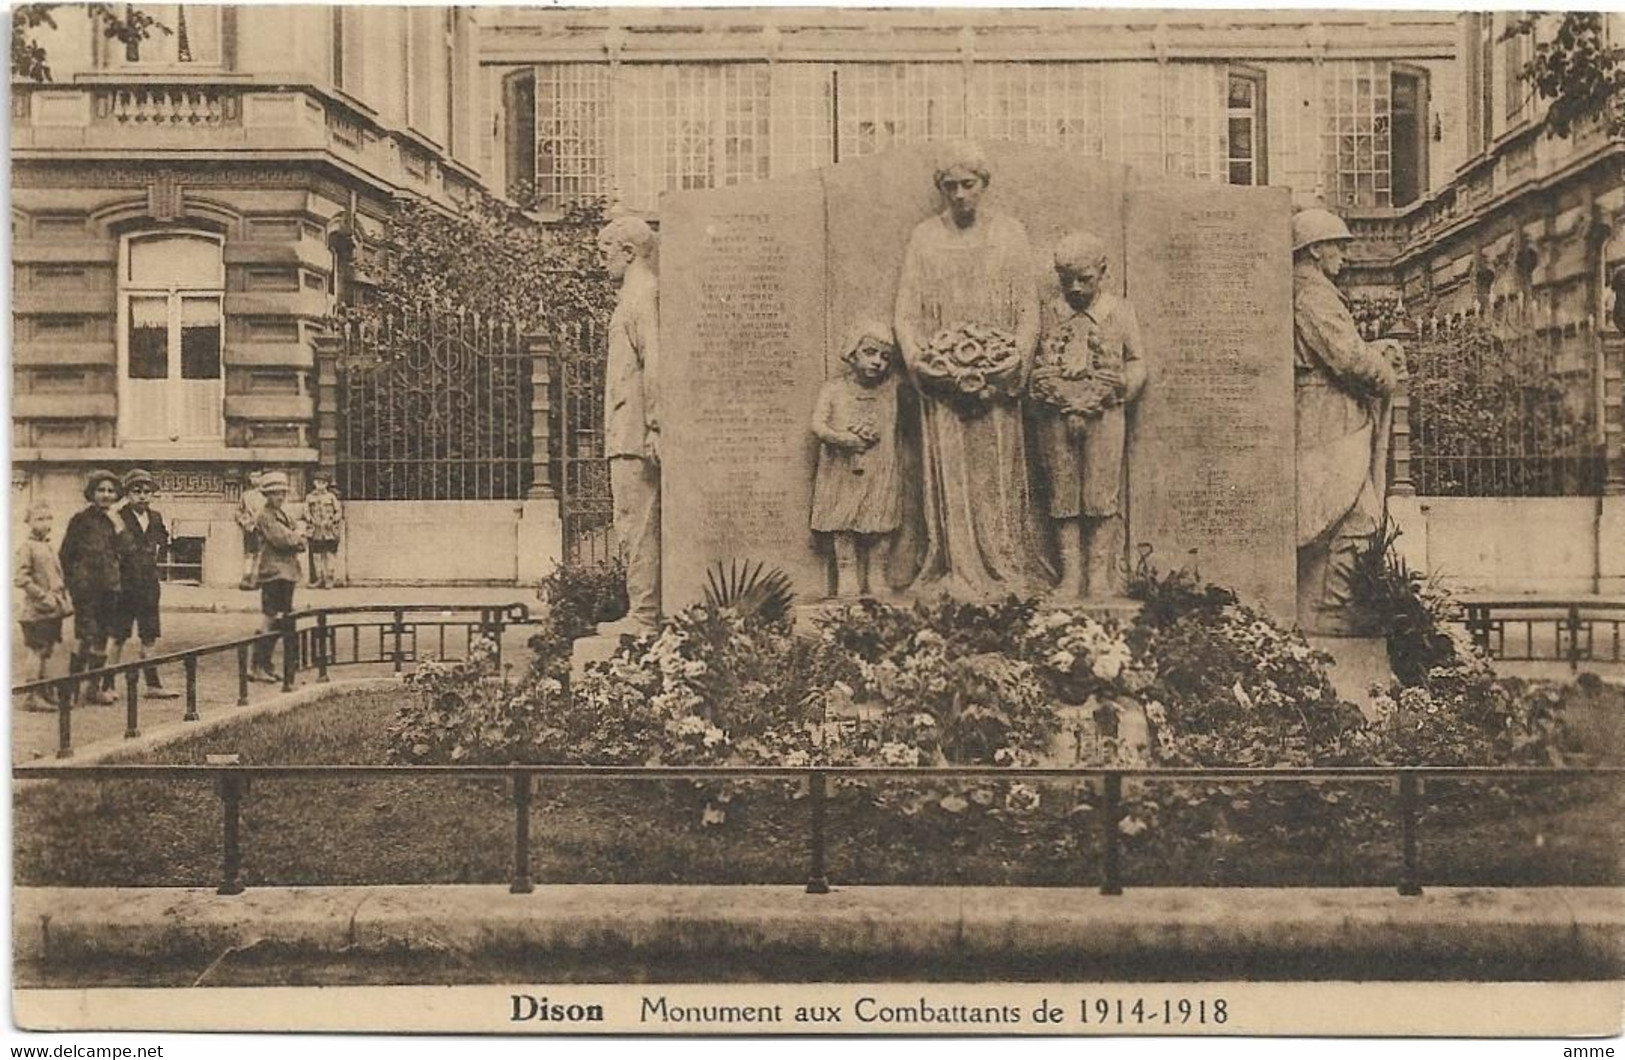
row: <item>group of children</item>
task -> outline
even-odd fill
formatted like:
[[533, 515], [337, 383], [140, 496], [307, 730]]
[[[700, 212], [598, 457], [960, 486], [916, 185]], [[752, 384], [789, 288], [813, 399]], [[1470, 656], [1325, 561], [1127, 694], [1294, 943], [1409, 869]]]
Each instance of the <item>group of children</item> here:
[[[1122, 485], [1125, 445], [1124, 408], [1136, 399], [1146, 379], [1137, 320], [1130, 303], [1106, 289], [1107, 247], [1090, 233], [1072, 232], [1058, 243], [1053, 259], [1061, 296], [1045, 309], [1043, 352], [1030, 376], [1039, 411], [1037, 448], [1049, 483], [1048, 513], [1055, 528], [1062, 578], [1053, 595], [1065, 599], [1111, 596], [1120, 591], [1120, 554], [1123, 550]], [[815, 406], [811, 429], [821, 444], [813, 487], [811, 530], [830, 536], [835, 562], [835, 596], [870, 596], [901, 523], [902, 490], [897, 441], [898, 399], [897, 350], [891, 326], [867, 321], [853, 329], [840, 350], [847, 372], [825, 383]]]
[[[119, 664], [132, 631], [137, 635], [139, 659], [149, 658], [161, 633], [159, 556], [171, 541], [162, 513], [151, 506], [157, 483], [149, 472], [135, 468], [121, 477], [101, 468], [88, 473], [83, 491], [88, 506], [71, 516], [58, 550], [49, 545], [55, 518], [47, 504], [32, 504], [25, 516], [29, 536], [16, 551], [13, 582], [23, 592], [18, 618], [25, 646], [35, 660], [34, 680], [44, 680], [66, 618], [73, 618], [74, 647], [69, 663], [69, 676]], [[306, 499], [308, 533], [285, 510], [289, 478], [279, 471], [253, 475], [254, 515], [244, 537], [252, 533], [251, 567], [244, 580], [261, 591], [262, 632], [271, 632], [293, 608], [293, 595], [307, 547], [312, 551], [316, 585], [332, 585], [331, 556], [336, 550], [340, 509], [321, 474]], [[72, 686], [69, 696], [89, 706], [115, 703], [111, 674]], [[250, 680], [279, 681], [271, 666], [273, 639], [268, 637], [256, 643]], [[164, 687], [156, 667], [143, 670], [148, 698], [172, 698], [179, 694]], [[56, 710], [47, 698], [36, 693], [22, 705], [28, 711]]]

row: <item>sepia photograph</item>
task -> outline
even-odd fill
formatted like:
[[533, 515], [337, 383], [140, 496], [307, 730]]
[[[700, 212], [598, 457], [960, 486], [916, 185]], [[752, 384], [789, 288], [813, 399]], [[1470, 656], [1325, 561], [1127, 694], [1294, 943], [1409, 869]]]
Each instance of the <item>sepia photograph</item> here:
[[14, 4], [10, 85], [11, 1023], [47, 1046], [83, 1031], [525, 1035], [1617, 1038], [1625, 1018], [1625, 12], [1332, 9], [162, 4]]

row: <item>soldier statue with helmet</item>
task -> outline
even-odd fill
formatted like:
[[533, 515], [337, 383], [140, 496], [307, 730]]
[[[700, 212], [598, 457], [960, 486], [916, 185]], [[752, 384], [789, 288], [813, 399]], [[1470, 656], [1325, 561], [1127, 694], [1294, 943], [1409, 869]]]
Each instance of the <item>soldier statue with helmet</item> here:
[[1388, 444], [1391, 422], [1391, 400], [1403, 365], [1402, 352], [1391, 339], [1370, 343], [1361, 337], [1346, 301], [1334, 283], [1345, 267], [1347, 246], [1354, 238], [1342, 220], [1324, 209], [1307, 209], [1293, 216], [1295, 368], [1297, 481], [1298, 623], [1307, 633], [1347, 634], [1350, 578], [1356, 553], [1380, 526], [1385, 508]]

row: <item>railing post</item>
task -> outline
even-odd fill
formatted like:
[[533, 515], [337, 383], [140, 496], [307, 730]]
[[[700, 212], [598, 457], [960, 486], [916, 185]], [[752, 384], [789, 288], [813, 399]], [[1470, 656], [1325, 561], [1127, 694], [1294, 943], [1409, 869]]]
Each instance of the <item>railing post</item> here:
[[198, 721], [197, 697], [198, 659], [197, 655], [188, 655], [183, 658], [185, 694], [185, 712], [183, 716], [183, 721]]
[[222, 882], [217, 889], [217, 894], [234, 895], [242, 893], [245, 888], [240, 879], [241, 868], [240, 823], [241, 806], [244, 790], [244, 778], [234, 773], [225, 773], [218, 778], [218, 791], [222, 801], [223, 817], [223, 849]]
[[1579, 604], [1571, 602], [1568, 606], [1566, 619], [1568, 628], [1568, 661], [1571, 671], [1577, 671], [1581, 657], [1578, 638], [1580, 633], [1581, 623], [1579, 612]]
[[330, 680], [328, 672], [329, 661], [328, 654], [328, 641], [329, 635], [326, 610], [317, 612], [315, 638], [315, 654], [318, 682], [326, 682]]
[[1402, 378], [1397, 385], [1392, 398], [1392, 422], [1390, 444], [1390, 453], [1392, 464], [1392, 476], [1387, 491], [1390, 496], [1410, 497], [1416, 495], [1416, 488], [1412, 476], [1411, 431], [1411, 408], [1408, 379]]
[[527, 499], [552, 500], [557, 496], [552, 476], [553, 447], [552, 442], [552, 362], [553, 350], [551, 340], [546, 334], [536, 333], [524, 337], [531, 361], [531, 395], [532, 481], [527, 491]]
[[1625, 496], [1625, 335], [1615, 332], [1602, 335], [1603, 384], [1601, 422], [1603, 434], [1604, 477], [1602, 491], [1605, 496]]
[[237, 706], [244, 706], [248, 704], [248, 688], [249, 654], [250, 644], [240, 644], [237, 648], [238, 688]]
[[811, 776], [809, 787], [810, 815], [810, 863], [806, 894], [826, 894], [830, 891], [826, 867], [826, 812], [827, 776], [821, 771], [814, 771]]
[[402, 610], [396, 609], [393, 613], [394, 623], [392, 632], [394, 641], [393, 658], [393, 670], [397, 675], [403, 671], [403, 652], [404, 614]]
[[125, 671], [126, 730], [123, 738], [132, 739], [140, 736], [138, 710], [139, 712], [139, 690], [140, 668], [132, 668]]
[[1469, 604], [1465, 605], [1466, 622], [1472, 642], [1487, 655], [1490, 653], [1490, 625], [1489, 616], [1490, 612], [1488, 606]]
[[514, 851], [513, 872], [510, 893], [526, 894], [534, 892], [534, 885], [531, 874], [530, 833], [530, 817], [532, 786], [531, 775], [522, 771], [516, 771], [511, 779], [515, 812]]
[[1100, 890], [1101, 895], [1122, 895], [1120, 869], [1120, 834], [1122, 775], [1116, 772], [1110, 772], [1105, 775], [1103, 805], [1102, 809], [1103, 875]]
[[299, 649], [296, 616], [289, 614], [279, 618], [282, 625], [281, 635], [283, 650], [282, 654], [283, 668], [281, 690], [285, 693], [293, 691], [299, 662]]
[[72, 725], [71, 716], [73, 705], [74, 693], [78, 683], [77, 679], [60, 681], [54, 688], [58, 703], [58, 735], [59, 743], [56, 755], [58, 759], [71, 757], [73, 753], [71, 734]]
[[1401, 820], [1402, 860], [1402, 876], [1398, 891], [1403, 896], [1417, 896], [1423, 894], [1419, 880], [1417, 842], [1417, 811], [1418, 779], [1415, 773], [1406, 771], [1399, 774], [1399, 811]]

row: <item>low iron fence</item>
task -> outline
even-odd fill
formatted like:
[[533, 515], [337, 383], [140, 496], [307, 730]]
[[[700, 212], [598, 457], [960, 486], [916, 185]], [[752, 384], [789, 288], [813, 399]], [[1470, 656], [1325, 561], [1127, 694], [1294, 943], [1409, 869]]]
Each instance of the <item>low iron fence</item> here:
[[808, 791], [806, 892], [813, 894], [829, 893], [827, 810], [829, 780], [932, 781], [976, 778], [1098, 783], [1103, 798], [1090, 826], [1098, 829], [1101, 842], [1099, 892], [1110, 897], [1123, 894], [1123, 791], [1126, 782], [1219, 784], [1255, 782], [1317, 784], [1332, 782], [1386, 784], [1395, 792], [1392, 807], [1399, 823], [1400, 871], [1397, 887], [1400, 896], [1422, 895], [1418, 822], [1429, 782], [1489, 782], [1621, 777], [1625, 767], [1502, 767], [1170, 768], [840, 767], [712, 767], [544, 765], [474, 766], [240, 765], [66, 765], [13, 766], [16, 780], [210, 780], [220, 801], [222, 868], [217, 893], [230, 896], [244, 893], [242, 808], [253, 784], [278, 781], [344, 781], [382, 778], [508, 780], [513, 810], [511, 893], [533, 893], [531, 811], [535, 780], [582, 779], [609, 782], [641, 781], [770, 780], [806, 782]]
[[1625, 663], [1625, 601], [1538, 601], [1510, 598], [1497, 600], [1475, 600], [1463, 604], [1464, 623], [1473, 640], [1491, 659], [1503, 661], [1565, 661], [1573, 671], [1583, 663]]
[[499, 667], [503, 632], [509, 627], [532, 622], [528, 606], [518, 603], [503, 605], [451, 606], [434, 604], [346, 606], [304, 610], [283, 617], [278, 630], [125, 663], [12, 686], [12, 695], [45, 697], [55, 706], [58, 722], [57, 758], [72, 757], [73, 718], [77, 710], [90, 708], [76, 702], [76, 692], [83, 687], [123, 683], [126, 717], [125, 738], [140, 737], [140, 682], [145, 671], [183, 671], [184, 721], [199, 721], [199, 672], [201, 661], [219, 656], [235, 656], [236, 706], [246, 706], [253, 673], [251, 655], [257, 645], [280, 646], [280, 688], [292, 692], [298, 673], [314, 671], [318, 680], [327, 680], [331, 669], [344, 666], [389, 664], [395, 674], [429, 654], [439, 658], [455, 658], [457, 648], [466, 654], [476, 637], [491, 637], [497, 646]]

